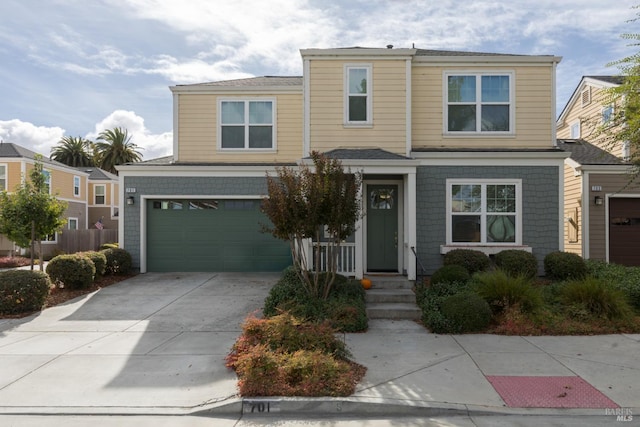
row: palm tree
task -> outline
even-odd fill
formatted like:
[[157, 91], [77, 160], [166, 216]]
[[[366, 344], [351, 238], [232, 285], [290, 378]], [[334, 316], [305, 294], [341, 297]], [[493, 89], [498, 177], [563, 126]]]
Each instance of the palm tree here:
[[52, 148], [50, 158], [51, 159], [65, 164], [72, 167], [85, 167], [94, 165], [93, 156], [91, 152], [92, 146], [92, 142], [81, 137], [66, 136], [61, 139], [56, 146]]
[[143, 155], [138, 151], [139, 147], [135, 144], [131, 142], [131, 137], [126, 129], [117, 127], [115, 128], [102, 131], [99, 135], [95, 144], [96, 162], [99, 167], [112, 173], [117, 174], [116, 165], [140, 161]]

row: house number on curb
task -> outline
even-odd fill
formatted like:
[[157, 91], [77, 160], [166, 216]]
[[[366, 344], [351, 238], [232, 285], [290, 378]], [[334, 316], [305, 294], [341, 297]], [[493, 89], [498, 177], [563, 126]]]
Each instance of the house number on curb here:
[[278, 412], [280, 411], [279, 402], [275, 401], [263, 400], [243, 400], [243, 414], [256, 413], [263, 413]]

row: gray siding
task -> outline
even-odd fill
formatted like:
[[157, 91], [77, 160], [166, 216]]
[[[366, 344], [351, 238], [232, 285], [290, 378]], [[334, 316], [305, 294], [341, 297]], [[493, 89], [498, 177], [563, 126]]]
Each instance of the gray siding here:
[[539, 273], [543, 274], [542, 262], [546, 254], [559, 249], [559, 169], [555, 167], [506, 167], [492, 166], [472, 167], [427, 166], [418, 168], [417, 177], [417, 243], [418, 255], [429, 275], [442, 265], [442, 257], [439, 246], [446, 244], [446, 179], [464, 178], [491, 179], [521, 179], [523, 196], [523, 244], [533, 248], [533, 253], [539, 260]]
[[247, 196], [263, 195], [267, 194], [266, 178], [262, 177], [167, 177], [158, 176], [154, 177], [124, 177], [124, 188], [136, 188], [134, 206], [123, 203], [124, 217], [124, 248], [132, 254], [134, 268], [140, 268], [140, 237], [141, 227], [140, 220], [141, 196], [166, 195], [179, 195], [186, 196], [191, 195], [204, 196], [209, 195], [222, 196], [249, 195]]

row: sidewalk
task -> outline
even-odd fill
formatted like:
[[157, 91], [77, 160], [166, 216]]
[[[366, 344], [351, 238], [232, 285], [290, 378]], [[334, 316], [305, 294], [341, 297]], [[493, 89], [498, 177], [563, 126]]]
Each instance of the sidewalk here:
[[240, 325], [246, 314], [259, 309], [278, 274], [147, 273], [24, 319], [0, 321], [0, 415], [38, 414], [115, 415], [195, 415], [236, 417], [253, 411], [286, 414], [363, 416], [419, 416], [485, 414], [565, 414], [608, 416], [615, 422], [617, 413], [640, 414], [640, 334], [575, 337], [515, 337], [484, 335], [434, 335], [412, 321], [371, 321], [368, 332], [343, 336], [355, 359], [369, 369], [354, 395], [348, 398], [238, 399], [235, 374], [224, 367], [224, 358], [240, 332]]

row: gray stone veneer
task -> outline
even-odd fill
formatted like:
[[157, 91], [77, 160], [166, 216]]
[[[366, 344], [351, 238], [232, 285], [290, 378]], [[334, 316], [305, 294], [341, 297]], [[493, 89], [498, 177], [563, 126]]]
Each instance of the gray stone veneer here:
[[542, 262], [546, 254], [559, 249], [559, 171], [557, 167], [513, 167], [487, 166], [477, 167], [424, 166], [417, 169], [417, 248], [419, 257], [429, 275], [443, 264], [439, 246], [446, 244], [446, 179], [522, 179], [523, 244], [531, 247], [539, 263], [539, 274], [543, 274]]
[[[135, 188], [135, 205], [129, 205], [123, 202], [124, 216], [124, 248], [132, 254], [134, 268], [140, 268], [140, 233], [141, 225], [140, 220], [141, 196], [166, 195], [183, 196], [187, 195], [202, 196], [213, 195], [218, 196], [245, 195], [249, 196], [266, 195], [267, 191], [266, 178], [262, 177], [165, 177], [161, 176], [147, 177], [124, 177], [124, 188]], [[125, 198], [130, 195], [125, 193]]]

